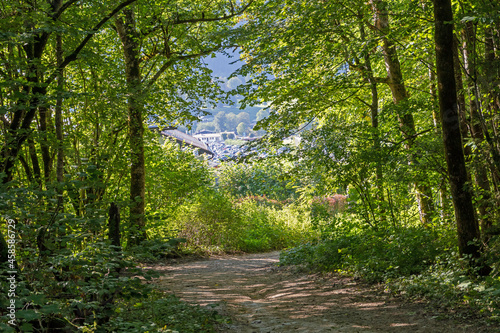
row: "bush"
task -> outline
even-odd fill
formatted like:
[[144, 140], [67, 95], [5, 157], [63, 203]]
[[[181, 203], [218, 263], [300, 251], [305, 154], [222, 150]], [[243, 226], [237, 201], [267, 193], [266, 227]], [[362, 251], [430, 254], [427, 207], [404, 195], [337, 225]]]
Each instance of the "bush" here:
[[336, 195], [325, 197], [314, 197], [311, 201], [310, 205], [311, 213], [311, 217], [312, 223], [315, 228], [323, 228], [328, 225], [332, 223], [333, 218], [339, 213], [345, 212], [346, 202], [346, 195], [334, 194]]
[[229, 197], [214, 190], [207, 190], [203, 195], [199, 195], [192, 202], [181, 207], [175, 217], [175, 221], [180, 231], [179, 236], [187, 239], [187, 247], [199, 247], [217, 249], [227, 251], [234, 251], [239, 250], [239, 241], [243, 231], [240, 212], [233, 204]]
[[159, 238], [148, 240], [142, 241], [140, 245], [132, 247], [127, 249], [127, 254], [131, 256], [135, 260], [141, 262], [155, 262], [162, 259], [174, 257], [179, 257], [179, 245], [186, 242], [186, 239], [182, 238], [177, 238], [171, 237], [173, 238], [157, 239]]
[[[347, 219], [346, 224], [351, 228], [349, 231], [329, 234], [330, 238], [325, 239], [317, 243], [304, 245], [298, 248], [286, 251], [282, 255], [280, 260], [281, 264], [301, 264], [312, 270], [339, 270], [349, 272], [370, 281], [383, 281], [389, 278], [400, 276], [407, 276], [421, 272], [431, 263], [435, 260], [436, 256], [444, 250], [450, 244], [443, 244], [436, 241], [437, 237], [436, 232], [422, 227], [412, 227], [394, 230], [390, 229], [378, 231], [364, 227], [361, 223], [356, 225]], [[340, 230], [344, 221], [336, 221]]]
[[269, 205], [268, 201], [262, 200], [255, 201], [253, 198], [247, 198], [239, 201], [238, 206], [241, 212], [243, 227], [244, 225], [243, 237], [241, 240], [240, 247], [243, 251], [250, 252], [255, 252], [281, 249], [297, 245], [311, 238], [308, 215], [299, 209], [293, 206], [281, 206], [278, 204], [273, 204]]
[[111, 319], [105, 327], [106, 331], [113, 332], [128, 332], [132, 333], [141, 332], [176, 332], [194, 333], [203, 332], [207, 333], [211, 332], [215, 332], [215, 328], [219, 323], [228, 322], [226, 319], [217, 314], [217, 312], [208, 308], [190, 305], [180, 300], [175, 295], [168, 295], [158, 292], [153, 292], [149, 298], [143, 301], [124, 302], [119, 305], [116, 311], [117, 315]]
[[[16, 291], [16, 322], [23, 332], [55, 330], [54, 325], [60, 328], [70, 329], [74, 326], [83, 330], [94, 326], [99, 327], [115, 314], [116, 306], [116, 301], [134, 299], [138, 300], [147, 296], [150, 291], [149, 286], [144, 284], [139, 277], [151, 278], [153, 272], [144, 272], [137, 268], [135, 263], [123, 259], [107, 242], [96, 241], [82, 249], [72, 253], [62, 250], [55, 252], [44, 261], [33, 259], [40, 270], [17, 276], [18, 285]], [[9, 290], [4, 278], [0, 283], [1, 290]], [[0, 305], [4, 306], [8, 300], [3, 294], [0, 298]], [[27, 258], [23, 264], [29, 264]]]
[[211, 182], [211, 175], [204, 162], [196, 157], [191, 149], [179, 149], [176, 143], [166, 139], [163, 146], [152, 140], [147, 142], [145, 149], [148, 172], [146, 174], [146, 199], [145, 215], [147, 220], [147, 233], [150, 238], [170, 238], [175, 236], [175, 232], [165, 221], [175, 214], [175, 210], [185, 202], [189, 201], [194, 196], [202, 192], [208, 187]]
[[311, 238], [312, 234], [308, 232], [309, 228], [309, 214], [300, 208], [260, 197], [256, 201], [254, 198], [234, 199], [224, 194], [214, 191], [209, 191], [205, 195], [197, 197], [193, 202], [181, 208], [175, 218], [175, 222], [180, 230], [179, 236], [187, 239], [186, 247], [191, 248], [200, 248], [206, 250], [237, 251], [254, 252], [274, 250], [297, 245], [305, 239]]
[[429, 300], [442, 307], [454, 308], [462, 306], [467, 306], [473, 310], [470, 314], [478, 313], [486, 314], [492, 319], [500, 322], [500, 277], [491, 276], [479, 279], [471, 277], [466, 260], [459, 258], [457, 253], [452, 251], [448, 251], [437, 257], [435, 263], [429, 266], [419, 274], [408, 276], [398, 277], [388, 281], [388, 287], [393, 293], [397, 293], [409, 298], [417, 298]]

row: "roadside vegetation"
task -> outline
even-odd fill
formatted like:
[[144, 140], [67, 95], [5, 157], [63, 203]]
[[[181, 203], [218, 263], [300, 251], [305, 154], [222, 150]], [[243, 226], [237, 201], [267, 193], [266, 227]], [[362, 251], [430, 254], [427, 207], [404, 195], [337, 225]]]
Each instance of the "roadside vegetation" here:
[[[498, 322], [500, 314], [500, 3], [493, 1], [470, 1], [451, 4], [451, 0], [415, 1], [354, 0], [346, 1], [189, 0], [26, 1], [3, 0], [0, 13], [0, 332], [209, 332], [225, 320], [209, 309], [188, 305], [153, 288], [154, 270], [143, 269], [147, 264], [182, 255], [283, 250], [281, 265], [295, 265], [307, 271], [337, 272], [384, 284], [388, 290], [408, 297], [429, 300], [450, 308], [463, 307]], [[167, 141], [146, 129], [148, 125], [189, 127], [206, 115], [206, 110], [218, 111], [212, 122], [198, 123], [197, 127], [259, 138], [249, 149], [259, 156], [241, 156], [241, 161], [225, 161], [215, 170], [188, 147]], [[207, 67], [204, 58], [236, 47], [240, 48], [241, 67], [227, 79], [246, 78], [231, 89]], [[217, 108], [228, 103], [252, 111], [226, 113]], [[228, 137], [228, 144], [243, 143]]]

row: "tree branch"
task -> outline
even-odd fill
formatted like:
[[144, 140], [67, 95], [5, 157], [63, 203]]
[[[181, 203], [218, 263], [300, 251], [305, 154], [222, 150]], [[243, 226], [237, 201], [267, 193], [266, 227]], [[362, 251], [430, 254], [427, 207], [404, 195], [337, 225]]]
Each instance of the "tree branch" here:
[[[99, 29], [113, 17], [124, 8], [138, 0], [126, 0], [119, 5], [112, 11], [102, 19], [82, 41], [70, 55], [66, 56], [62, 63], [56, 69], [47, 79], [44, 83], [45, 85], [49, 85], [57, 76], [60, 70], [64, 69], [67, 65], [76, 60], [79, 53], [99, 30]], [[74, 0], [70, 0], [70, 2]]]
[[209, 22], [226, 20], [237, 16], [242, 14], [252, 5], [255, 0], [251, 0], [250, 2], [239, 11], [238, 12], [234, 12], [234, 8], [232, 5], [232, 1], [231, 4], [232, 8], [231, 12], [233, 12], [229, 15], [225, 15], [220, 17], [206, 18], [204, 17], [204, 13], [202, 13], [201, 17], [197, 18], [185, 19], [182, 20], [178, 18], [171, 24], [176, 25], [188, 23], [192, 23]]
[[53, 20], [57, 20], [67, 8], [68, 8], [73, 4], [79, 0], [70, 0], [65, 3], [59, 8], [55, 8], [53, 9], [58, 10], [51, 16]]
[[214, 49], [207, 50], [194, 54], [188, 55], [178, 56], [174, 58], [170, 59], [165, 63], [162, 66], [149, 81], [146, 85], [146, 89], [149, 89], [159, 78], [167, 69], [175, 63], [175, 62], [184, 60], [193, 59], [204, 56], [216, 51], [221, 48], [221, 44], [216, 48], [212, 48]]

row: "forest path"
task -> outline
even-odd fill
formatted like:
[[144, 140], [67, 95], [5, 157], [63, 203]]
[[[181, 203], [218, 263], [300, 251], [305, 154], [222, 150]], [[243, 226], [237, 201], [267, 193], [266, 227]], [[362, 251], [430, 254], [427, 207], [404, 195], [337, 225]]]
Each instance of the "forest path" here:
[[427, 311], [424, 305], [404, 303], [375, 287], [357, 282], [351, 278], [300, 273], [276, 267], [280, 252], [255, 254], [216, 256], [206, 260], [152, 267], [163, 275], [156, 283], [160, 288], [172, 292], [189, 303], [202, 305], [219, 304], [216, 308], [219, 312], [232, 318], [232, 323], [221, 328], [221, 332], [284, 332], [437, 332], [441, 333], [450, 332], [495, 332], [490, 328], [480, 325], [472, 320], [465, 322], [460, 322], [450, 319], [439, 319], [437, 315]]

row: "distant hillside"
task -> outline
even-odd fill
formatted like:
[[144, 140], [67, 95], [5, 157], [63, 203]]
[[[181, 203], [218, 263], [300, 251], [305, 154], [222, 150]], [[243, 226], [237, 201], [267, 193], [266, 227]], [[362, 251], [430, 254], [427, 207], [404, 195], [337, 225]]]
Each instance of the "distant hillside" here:
[[255, 122], [257, 113], [263, 108], [261, 107], [248, 107], [242, 110], [236, 106], [219, 106], [213, 109], [209, 109], [205, 110], [207, 111], [214, 116], [221, 111], [225, 112], [225, 114], [233, 113], [237, 115], [241, 112], [247, 112], [250, 116], [250, 120]]

